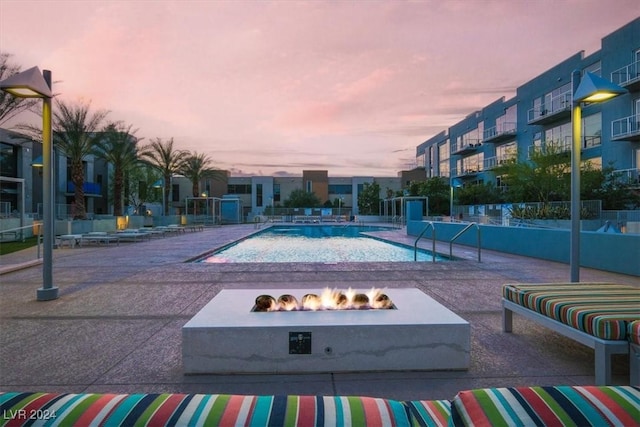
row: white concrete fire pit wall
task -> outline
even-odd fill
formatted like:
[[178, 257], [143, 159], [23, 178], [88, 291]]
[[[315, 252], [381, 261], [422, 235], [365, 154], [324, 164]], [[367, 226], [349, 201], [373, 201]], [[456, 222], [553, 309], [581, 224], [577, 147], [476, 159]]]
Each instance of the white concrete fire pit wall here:
[[230, 373], [295, 373], [414, 370], [467, 370], [470, 362], [470, 324], [419, 290], [390, 288], [384, 290], [397, 309], [365, 310], [341, 310], [276, 312], [252, 312], [256, 297], [265, 293], [276, 298], [283, 294], [291, 294], [300, 299], [307, 293], [321, 293], [322, 289], [267, 289], [223, 290], [217, 295], [184, 326], [182, 333], [183, 366], [185, 374]]

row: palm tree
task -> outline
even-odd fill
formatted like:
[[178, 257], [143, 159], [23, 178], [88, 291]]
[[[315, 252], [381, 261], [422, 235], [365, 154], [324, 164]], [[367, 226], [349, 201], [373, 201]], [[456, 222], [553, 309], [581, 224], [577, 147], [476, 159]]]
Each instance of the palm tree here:
[[94, 146], [100, 136], [97, 132], [108, 111], [102, 110], [90, 114], [90, 103], [82, 103], [78, 105], [68, 104], [56, 99], [56, 108], [53, 113], [53, 145], [66, 154], [70, 163], [71, 180], [74, 186], [74, 201], [72, 214], [74, 219], [86, 219], [86, 213], [84, 197], [84, 174], [83, 159], [88, 155], [93, 154]]
[[211, 159], [206, 154], [194, 152], [185, 158], [180, 173], [192, 182], [192, 195], [196, 197], [200, 196], [200, 182], [204, 179], [221, 179], [223, 172], [210, 166], [211, 164]]
[[140, 149], [140, 157], [144, 159], [150, 164], [159, 170], [163, 177], [164, 185], [163, 184], [164, 202], [163, 211], [166, 216], [168, 213], [168, 205], [166, 202], [168, 199], [170, 188], [172, 175], [178, 173], [181, 169], [184, 160], [189, 154], [187, 151], [174, 149], [174, 143], [173, 138], [163, 142], [160, 138], [157, 138]]
[[200, 182], [205, 179], [212, 179], [216, 180], [220, 179], [224, 176], [223, 172], [210, 166], [211, 160], [206, 154], [194, 152], [186, 157], [182, 166], [180, 173], [192, 182], [192, 197], [198, 197], [201, 195], [200, 188]]
[[114, 169], [114, 185], [113, 189], [114, 199], [114, 216], [123, 216], [123, 195], [125, 176], [139, 160], [138, 156], [137, 143], [141, 140], [135, 137], [136, 130], [132, 130], [130, 126], [126, 126], [121, 122], [114, 122], [108, 124], [103, 131], [102, 138], [96, 141], [95, 154], [99, 157], [112, 164]]

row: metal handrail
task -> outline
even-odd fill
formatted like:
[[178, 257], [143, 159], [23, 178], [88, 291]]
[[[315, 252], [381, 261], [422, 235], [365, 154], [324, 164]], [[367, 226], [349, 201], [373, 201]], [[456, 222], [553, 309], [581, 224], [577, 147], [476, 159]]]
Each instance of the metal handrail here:
[[465, 232], [472, 227], [475, 226], [477, 230], [477, 236], [478, 258], [478, 262], [481, 262], [481, 230], [478, 224], [474, 222], [471, 222], [451, 239], [449, 243], [450, 243], [450, 258], [452, 258], [452, 250], [453, 242]]
[[436, 231], [434, 223], [428, 220], [427, 225], [417, 237], [414, 243], [414, 261], [417, 261], [417, 246], [418, 242], [430, 227], [433, 231], [432, 236], [432, 262], [436, 262], [436, 252], [435, 248], [436, 244]]
[[13, 232], [20, 231], [20, 239], [23, 243], [25, 240], [25, 233], [21, 230], [28, 229], [32, 229], [33, 227], [37, 227], [37, 232], [35, 235], [37, 238], [37, 258], [39, 259], [41, 256], [41, 251], [40, 247], [42, 242], [42, 223], [36, 223], [28, 225], [9, 229], [0, 230], [0, 234], [3, 233]]

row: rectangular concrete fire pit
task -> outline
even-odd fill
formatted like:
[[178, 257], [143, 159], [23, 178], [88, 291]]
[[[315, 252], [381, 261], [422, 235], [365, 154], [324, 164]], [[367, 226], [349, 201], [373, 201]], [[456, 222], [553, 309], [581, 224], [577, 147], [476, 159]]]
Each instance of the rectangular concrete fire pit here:
[[470, 358], [470, 326], [466, 321], [417, 289], [384, 289], [397, 309], [371, 310], [342, 310], [274, 312], [251, 312], [257, 295], [268, 294], [277, 297], [282, 294], [291, 294], [300, 299], [304, 294], [322, 290], [304, 289], [271, 289], [223, 290], [217, 295], [182, 328], [183, 367], [185, 374], [227, 373], [295, 373], [417, 370], [455, 370], [468, 369]]

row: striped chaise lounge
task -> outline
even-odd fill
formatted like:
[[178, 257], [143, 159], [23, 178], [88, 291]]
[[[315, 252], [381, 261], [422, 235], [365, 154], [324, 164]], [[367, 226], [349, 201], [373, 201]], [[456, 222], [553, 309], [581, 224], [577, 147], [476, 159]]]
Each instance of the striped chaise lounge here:
[[628, 338], [628, 326], [635, 320], [640, 320], [640, 288], [631, 286], [601, 283], [548, 283], [544, 284], [507, 284], [503, 286], [502, 293], [503, 319], [503, 332], [512, 332], [513, 312], [535, 321], [563, 335], [595, 350], [595, 385], [611, 384], [611, 355], [616, 354], [628, 354], [630, 345]]
[[640, 426], [640, 388], [628, 386], [588, 386], [580, 387], [560, 386], [481, 389], [460, 392], [451, 402], [447, 400], [401, 401], [368, 397], [346, 396], [268, 396], [181, 394], [67, 394], [37, 393], [0, 393], [0, 427], [35, 425], [86, 426], [268, 426], [363, 426], [434, 427], [473, 425], [477, 426], [556, 425], [601, 426]]
[[640, 320], [629, 323], [628, 330], [628, 337], [630, 348], [630, 385], [640, 386]]

